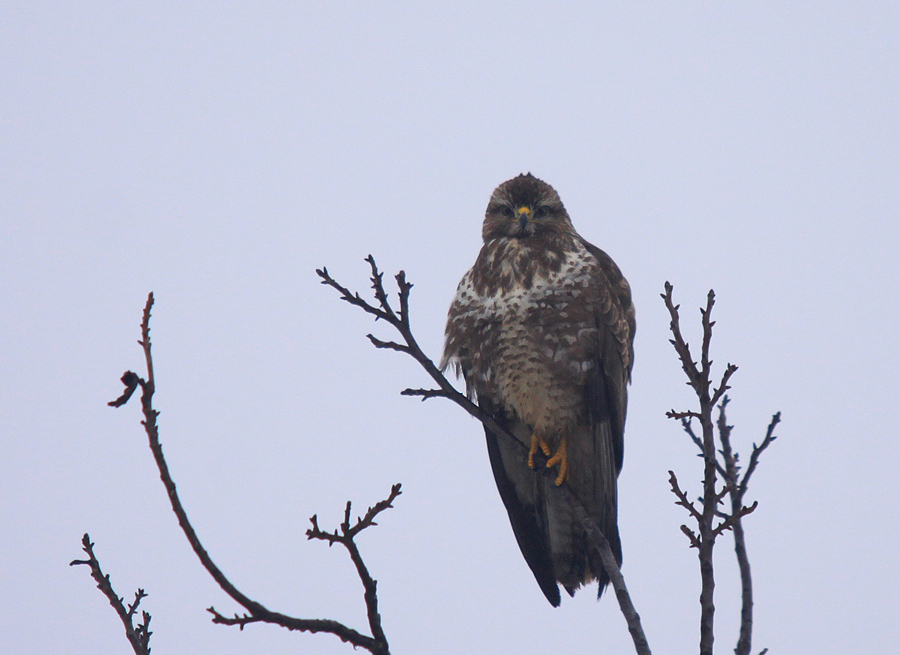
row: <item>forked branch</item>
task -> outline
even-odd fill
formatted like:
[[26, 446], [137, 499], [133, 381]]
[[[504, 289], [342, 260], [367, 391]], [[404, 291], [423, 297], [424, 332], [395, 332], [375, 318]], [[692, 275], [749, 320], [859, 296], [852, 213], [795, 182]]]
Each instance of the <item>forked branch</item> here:
[[[716, 295], [709, 290], [706, 307], [701, 309], [702, 341], [699, 366], [692, 358], [689, 347], [681, 332], [679, 310], [672, 297], [673, 286], [667, 282], [662, 296], [670, 315], [671, 340], [690, 385], [696, 394], [699, 406], [697, 410], [679, 411], [671, 410], [666, 413], [667, 417], [680, 420], [683, 428], [704, 458], [702, 510], [698, 510], [678, 484], [675, 474], [670, 471], [670, 483], [677, 505], [684, 507], [697, 524], [696, 532], [684, 525], [680, 528], [688, 536], [692, 548], [697, 548], [701, 573], [701, 626], [700, 655], [711, 655], [713, 648], [714, 587], [713, 548], [717, 537], [729, 530], [733, 533], [742, 586], [742, 603], [740, 633], [735, 651], [736, 655], [749, 655], [752, 635], [752, 584], [743, 528], [742, 519], [756, 509], [757, 503], [747, 506], [743, 502], [750, 477], [758, 464], [759, 457], [775, 438], [773, 431], [780, 418], [780, 413], [774, 416], [762, 444], [754, 445], [748, 469], [741, 478], [737, 452], [733, 451], [730, 438], [732, 426], [727, 425], [726, 414], [728, 383], [738, 367], [727, 364], [717, 387], [712, 390], [710, 349], [714, 322], [711, 317]], [[692, 419], [699, 419], [702, 434], [694, 433]], [[730, 512], [719, 507], [727, 496], [730, 500]], [[720, 412], [714, 426], [712, 415], [717, 404]], [[716, 516], [722, 521], [714, 525]], [[717, 450], [716, 435], [720, 444]]]
[[92, 577], [119, 617], [125, 629], [127, 639], [136, 655], [149, 655], [151, 650], [149, 644], [152, 633], [149, 629], [151, 617], [149, 613], [144, 610], [141, 614], [142, 622], [135, 625], [134, 621], [141, 600], [147, 596], [144, 590], [140, 588], [136, 591], [133, 602], [126, 606], [123, 599], [117, 595], [112, 586], [109, 575], [102, 572], [100, 564], [93, 550], [94, 545], [91, 541], [89, 535], [85, 533], [82, 540], [83, 550], [88, 556], [88, 560], [73, 560], [69, 566], [83, 565], [88, 566]]
[[[125, 405], [139, 386], [144, 418], [142, 422], [163, 483], [180, 526], [203, 566], [226, 593], [247, 611], [243, 614], [227, 617], [221, 614], [213, 607], [208, 608], [214, 623], [243, 627], [251, 623], [270, 623], [292, 630], [314, 633], [330, 633], [348, 643], [377, 655], [389, 655], [389, 646], [382, 627], [377, 605], [376, 584], [364, 564], [354, 539], [362, 530], [375, 524], [373, 520], [377, 514], [391, 507], [392, 503], [401, 492], [399, 483], [393, 487], [388, 498], [378, 503], [355, 525], [349, 526], [349, 502], [339, 541], [348, 550], [363, 584], [366, 607], [372, 636], [368, 636], [334, 620], [296, 618], [272, 611], [237, 589], [213, 561], [198, 537], [181, 502], [162, 451], [157, 420], [159, 412], [152, 407], [155, 384], [150, 335], [150, 316], [155, 297], [150, 293], [144, 308], [141, 329], [142, 338], [139, 342], [143, 349], [147, 367], [146, 379], [129, 370], [121, 377], [126, 391], [118, 398], [108, 404], [114, 407]], [[318, 529], [313, 516], [313, 528]], [[314, 534], [309, 538], [319, 538]]]

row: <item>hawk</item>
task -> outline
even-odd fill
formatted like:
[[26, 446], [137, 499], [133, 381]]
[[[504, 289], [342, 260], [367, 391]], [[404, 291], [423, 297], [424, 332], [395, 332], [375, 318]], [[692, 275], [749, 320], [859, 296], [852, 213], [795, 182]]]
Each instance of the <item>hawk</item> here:
[[[617, 478], [622, 466], [628, 383], [632, 369], [635, 316], [629, 285], [610, 256], [578, 235], [555, 189], [528, 172], [503, 183], [492, 193], [483, 222], [483, 246], [473, 267], [463, 276], [449, 311], [441, 370], [452, 367], [464, 378], [468, 394], [504, 428], [527, 447], [519, 447], [485, 428], [488, 451], [495, 480], [522, 554], [551, 606], [560, 606], [559, 583], [572, 596], [581, 585], [598, 580], [598, 599], [609, 580], [597, 553], [592, 548], [558, 486], [566, 483], [608, 539], [617, 560], [621, 565], [621, 547], [617, 525]], [[535, 473], [538, 466], [553, 467], [556, 477]]]

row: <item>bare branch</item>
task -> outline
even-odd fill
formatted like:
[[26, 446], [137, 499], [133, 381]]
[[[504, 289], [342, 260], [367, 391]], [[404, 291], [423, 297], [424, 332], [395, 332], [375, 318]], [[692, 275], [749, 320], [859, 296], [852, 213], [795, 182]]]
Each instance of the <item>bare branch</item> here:
[[699, 449], [700, 451], [699, 455], [703, 457], [703, 444], [702, 439], [695, 434], [692, 424], [690, 419], [695, 417], [682, 418], [684, 417], [670, 416], [669, 412], [666, 413], [667, 418], [680, 418], [681, 423], [684, 430]]
[[413, 389], [407, 388], [400, 392], [401, 395], [406, 396], [414, 396], [421, 397], [422, 401], [437, 397], [450, 398], [447, 393], [439, 389]]
[[[251, 599], [235, 587], [213, 561], [198, 537], [181, 502], [163, 454], [157, 421], [158, 413], [152, 403], [155, 386], [149, 324], [154, 298], [151, 292], [145, 305], [141, 326], [142, 338], [139, 343], [143, 349], [147, 365], [148, 376], [146, 380], [129, 371], [121, 378], [127, 390], [120, 398], [109, 404], [117, 407], [125, 404], [138, 385], [142, 390], [141, 402], [144, 418], [142, 422], [155, 460], [173, 510], [184, 533], [201, 563], [221, 588], [250, 614], [228, 619], [211, 607], [207, 610], [213, 615], [213, 622], [228, 625], [237, 625], [241, 628], [250, 623], [261, 622], [275, 624], [288, 629], [313, 633], [323, 632], [335, 635], [343, 641], [365, 649], [376, 655], [389, 655], [389, 646], [380, 625], [375, 594], [375, 582], [368, 574], [351, 536], [347, 547], [361, 577], [364, 573], [365, 599], [373, 635], [369, 637], [336, 621], [321, 619], [304, 619], [287, 616], [270, 610], [258, 602]], [[396, 485], [387, 501], [377, 504], [370, 512], [369, 525], [374, 524], [371, 520], [377, 513], [387, 508], [400, 492], [400, 486]], [[371, 306], [338, 285], [344, 299], [363, 308]], [[388, 320], [393, 320], [393, 313], [381, 312], [382, 316], [376, 310], [371, 312]]]
[[700, 378], [700, 374], [690, 352], [689, 345], [684, 340], [680, 330], [680, 326], [679, 311], [680, 305], [675, 305], [672, 298], [673, 286], [667, 281], [665, 284], [665, 293], [661, 295], [670, 314], [670, 329], [674, 338], [670, 341], [676, 350], [689, 383], [694, 389], [699, 391]]
[[671, 490], [678, 499], [677, 505], [684, 507], [690, 513], [691, 517], [698, 521], [698, 522], [702, 520], [702, 515], [696, 508], [692, 502], [688, 500], [686, 494], [680, 487], [678, 483], [677, 478], [674, 472], [670, 470], [669, 472], [670, 476], [669, 483], [670, 481]]
[[240, 630], [243, 630], [246, 625], [263, 621], [263, 619], [246, 614], [240, 615], [235, 614], [231, 619], [220, 614], [213, 606], [206, 609], [213, 615], [212, 623], [231, 626], [238, 625]]
[[731, 529], [740, 522], [743, 517], [753, 512], [758, 507], [758, 502], [755, 501], [750, 507], [742, 506], [734, 513], [726, 515], [724, 520], [715, 528], [713, 532], [714, 536], [719, 536], [725, 531]]
[[677, 419], [683, 421], [687, 419], [694, 418], [700, 419], [701, 415], [694, 411], [686, 411], [678, 412], [673, 409], [666, 412], [666, 417], [672, 419]]
[[407, 353], [409, 352], [409, 348], [405, 346], [392, 341], [383, 341], [375, 337], [371, 334], [367, 334], [366, 336], [376, 348], [383, 349], [389, 349]]
[[688, 538], [690, 540], [691, 548], [699, 549], [701, 544], [699, 539], [694, 531], [689, 528], [685, 525], [681, 525], [680, 528], [681, 530]]
[[725, 463], [725, 471], [722, 475], [727, 482], [731, 499], [731, 512], [720, 526], [721, 530], [731, 529], [734, 535], [734, 546], [742, 583], [742, 601], [740, 635], [735, 650], [736, 655], [749, 655], [752, 641], [753, 606], [752, 579], [742, 522], [742, 517], [753, 511], [757, 506], [756, 501], [749, 508], [744, 505], [743, 499], [747, 489], [747, 483], [758, 463], [759, 456], [775, 438], [773, 432], [780, 419], [780, 412], [774, 415], [768, 429], [763, 443], [759, 446], [754, 445], [749, 466], [741, 479], [738, 453], [733, 450], [731, 443], [732, 426], [727, 424], [726, 411], [729, 399], [726, 394], [720, 403], [717, 424], [720, 442], [722, 446], [721, 453]]
[[718, 388], [716, 388], [710, 401], [710, 402], [714, 407], [724, 395], [731, 387], [727, 384], [731, 376], [737, 371], [738, 367], [729, 363], [726, 368]]
[[589, 517], [584, 507], [567, 486], [561, 486], [565, 491], [574, 510], [576, 517], [581, 523], [587, 534], [600, 556], [615, 592], [620, 609], [624, 616], [636, 650], [637, 655], [651, 655], [649, 644], [643, 631], [639, 615], [632, 602], [620, 569], [608, 541], [594, 520]]
[[[716, 390], [709, 394], [712, 361], [709, 356], [714, 322], [711, 317], [716, 295], [712, 290], [708, 293], [706, 307], [701, 309], [703, 334], [700, 369], [689, 359], [689, 351], [680, 331], [677, 308], [672, 299], [672, 287], [667, 281], [663, 297], [671, 317], [672, 342], [699, 402], [699, 412], [667, 412], [668, 417], [681, 419], [683, 428], [700, 450], [704, 460], [703, 509], [698, 520], [696, 509], [674, 482], [673, 491], [679, 499], [678, 504], [686, 507], [697, 522], [699, 530], [696, 534], [682, 525], [682, 529], [699, 552], [702, 583], [701, 600], [701, 655], [711, 655], [713, 646], [714, 586], [712, 556], [715, 539], [727, 530], [731, 530], [735, 539], [735, 550], [742, 580], [742, 602], [740, 634], [735, 651], [736, 655], [750, 655], [752, 628], [752, 582], [741, 518], [756, 510], [757, 502], [745, 507], [743, 500], [747, 482], [755, 469], [760, 455], [774, 439], [773, 431], [780, 418], [780, 414], [775, 415], [763, 443], [754, 447], [749, 466], [743, 478], [739, 478], [738, 454], [733, 451], [730, 440], [731, 428], [725, 418], [730, 378], [738, 368], [728, 363]], [[720, 412], [716, 423], [721, 450], [716, 451], [712, 410], [718, 403]], [[702, 430], [702, 437], [695, 434], [690, 422], [691, 418], [699, 418]], [[731, 512], [722, 511], [718, 506], [728, 495], [731, 499]], [[716, 475], [721, 477], [724, 485], [716, 491]], [[714, 516], [723, 520], [713, 527]]]
[[709, 358], [709, 351], [712, 335], [712, 328], [716, 322], [711, 320], [712, 309], [715, 303], [715, 295], [714, 290], [710, 289], [707, 296], [707, 305], [705, 309], [700, 308], [701, 314], [703, 333], [701, 351], [701, 375], [705, 383], [709, 383], [709, 375], [712, 362]]
[[701, 345], [700, 368], [691, 358], [689, 349], [681, 333], [678, 306], [674, 304], [671, 283], [665, 282], [665, 293], [661, 295], [670, 314], [670, 330], [673, 336], [672, 342], [689, 382], [698, 399], [699, 411], [690, 413], [669, 412], [667, 416], [674, 418], [696, 418], [700, 421], [702, 437], [698, 437], [689, 431], [692, 438], [700, 447], [704, 462], [702, 505], [699, 519], [692, 513], [697, 522], [696, 542], [692, 540], [692, 546], [697, 547], [701, 576], [701, 588], [700, 655], [712, 655], [714, 639], [714, 586], [713, 551], [715, 539], [713, 524], [718, 504], [716, 485], [718, 466], [716, 455], [710, 393], [710, 372], [712, 363], [709, 353], [714, 322], [711, 317], [716, 295], [711, 289], [707, 296], [707, 306], [701, 310], [703, 333]]
[[[701, 576], [701, 592], [700, 655], [712, 655], [714, 639], [714, 587], [713, 549], [717, 535], [713, 525], [721, 497], [716, 489], [716, 479], [721, 467], [716, 456], [712, 411], [714, 402], [710, 395], [710, 377], [712, 362], [710, 355], [713, 325], [712, 312], [715, 302], [715, 294], [713, 290], [708, 291], [706, 308], [701, 308], [702, 337], [699, 368], [692, 358], [689, 348], [681, 333], [678, 306], [674, 304], [671, 283], [665, 282], [665, 293], [661, 295], [670, 314], [670, 327], [673, 337], [672, 342], [690, 384], [694, 390], [699, 404], [699, 412], [668, 412], [667, 417], [681, 419], [687, 433], [700, 448], [704, 461], [702, 508], [698, 519], [695, 508], [691, 514], [697, 521], [698, 529], [696, 534], [682, 526], [682, 531], [690, 537], [692, 547], [697, 547]], [[729, 364], [719, 387], [712, 395], [723, 394], [728, 387], [727, 382], [736, 369]], [[685, 425], [685, 419], [697, 418], [700, 422], [702, 436], [695, 435], [689, 425]]]
[[401, 493], [401, 484], [395, 484], [392, 488], [389, 496], [368, 509], [365, 515], [357, 520], [351, 527], [351, 502], [347, 502], [343, 521], [340, 527], [340, 535], [336, 529], [333, 533], [324, 532], [319, 528], [316, 516], [311, 517], [312, 528], [306, 532], [308, 539], [326, 540], [330, 545], [340, 543], [348, 552], [357, 570], [358, 575], [363, 585], [369, 625], [376, 642], [383, 643], [387, 649], [387, 640], [382, 627], [381, 618], [378, 610], [377, 581], [373, 579], [364, 563], [354, 539], [362, 530], [377, 525], [374, 520], [378, 514], [393, 507], [392, 503]]
[[777, 412], [772, 418], [763, 441], [759, 446], [753, 443], [753, 448], [748, 466], [739, 485], [742, 491], [746, 490], [750, 478], [757, 466], [760, 456], [778, 436], [773, 435], [776, 427], [780, 422], [781, 418], [781, 412]]
[[350, 541], [360, 532], [368, 527], [378, 525], [373, 521], [380, 513], [393, 507], [393, 502], [402, 493], [400, 483], [393, 485], [389, 496], [368, 509], [365, 515], [357, 520], [353, 526], [350, 525], [350, 518], [351, 504], [348, 500], [345, 510], [344, 522], [340, 525], [341, 531], [340, 535], [336, 530], [332, 533], [324, 532], [318, 527], [317, 515], [310, 518], [313, 527], [307, 531], [307, 539], [323, 539], [332, 543]]
[[340, 293], [342, 300], [360, 308], [367, 313], [373, 315], [377, 319], [389, 320], [392, 317], [377, 307], [370, 304], [362, 299], [358, 293], [353, 293], [335, 281], [330, 275], [325, 267], [321, 269], [317, 269], [316, 272], [322, 280], [322, 283], [332, 287]]
[[[681, 421], [683, 429], [700, 451], [699, 456], [704, 457], [703, 445], [703, 441], [694, 431], [690, 419], [681, 418]], [[725, 469], [716, 459], [716, 465], [718, 473], [725, 479], [726, 477]]]
[[139, 385], [140, 379], [138, 375], [131, 371], [126, 371], [121, 378], [121, 382], [125, 385], [125, 389], [121, 396], [114, 400], [109, 402], [108, 405], [112, 407], [119, 407], [127, 403]]
[[127, 639], [136, 655], [149, 655], [150, 651], [149, 641], [152, 633], [149, 629], [151, 617], [146, 611], [142, 611], [143, 622], [135, 626], [134, 618], [142, 599], [147, 597], [145, 591], [139, 588], [135, 594], [134, 601], [126, 607], [122, 598], [117, 595], [112, 586], [109, 575], [102, 572], [100, 564], [93, 551], [94, 543], [91, 542], [89, 535], [85, 533], [82, 540], [83, 550], [88, 556], [88, 560], [73, 560], [69, 566], [84, 565], [89, 567], [92, 577], [101, 591], [107, 599], [118, 615], [125, 629]]

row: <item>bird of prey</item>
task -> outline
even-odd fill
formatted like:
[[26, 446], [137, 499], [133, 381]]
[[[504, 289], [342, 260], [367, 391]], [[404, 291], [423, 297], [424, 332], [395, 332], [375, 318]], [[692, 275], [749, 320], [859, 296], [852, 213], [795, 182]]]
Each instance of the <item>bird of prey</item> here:
[[[597, 580], [599, 597], [609, 580], [598, 554], [589, 546], [584, 530], [558, 487], [565, 482], [609, 541], [617, 560], [621, 564], [621, 547], [617, 525], [617, 478], [622, 466], [628, 383], [632, 369], [635, 317], [629, 285], [612, 258], [577, 234], [556, 190], [528, 172], [503, 183], [492, 193], [483, 222], [483, 246], [473, 267], [462, 278], [449, 312], [442, 369], [452, 367], [464, 377], [468, 394], [506, 430], [524, 444], [523, 448], [485, 427], [489, 456], [495, 480], [522, 554], [551, 606], [560, 606], [559, 583], [571, 596], [582, 585]], [[556, 476], [540, 475], [535, 469], [541, 466], [552, 468]]]

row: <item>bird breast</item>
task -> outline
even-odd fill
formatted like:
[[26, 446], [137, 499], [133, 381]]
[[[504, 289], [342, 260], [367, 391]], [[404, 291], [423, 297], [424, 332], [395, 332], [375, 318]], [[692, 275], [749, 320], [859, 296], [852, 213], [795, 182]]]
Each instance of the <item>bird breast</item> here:
[[536, 430], [558, 432], [578, 422], [584, 414], [582, 391], [588, 371], [594, 366], [598, 348], [598, 335], [591, 298], [592, 257], [576, 250], [559, 254], [559, 266], [542, 266], [526, 270], [522, 262], [534, 263], [535, 259], [521, 249], [506, 249], [500, 259], [495, 251], [483, 260], [495, 275], [493, 283], [479, 280], [475, 266], [461, 282], [448, 324], [447, 355], [454, 356], [476, 395], [489, 397], [514, 412]]

